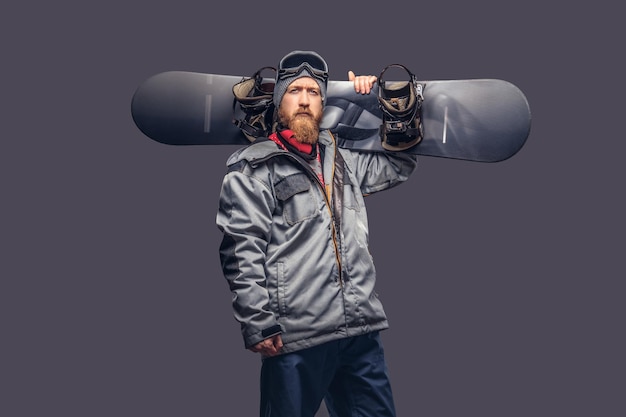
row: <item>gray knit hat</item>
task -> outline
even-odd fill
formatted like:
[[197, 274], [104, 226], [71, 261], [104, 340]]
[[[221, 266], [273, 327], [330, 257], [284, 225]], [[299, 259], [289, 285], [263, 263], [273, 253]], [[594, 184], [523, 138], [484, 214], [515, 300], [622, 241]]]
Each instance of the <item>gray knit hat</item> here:
[[276, 81], [273, 94], [273, 101], [276, 108], [278, 108], [283, 97], [289, 85], [298, 78], [305, 77], [310, 77], [314, 79], [319, 86], [322, 98], [322, 103], [325, 103], [328, 77], [328, 68], [324, 59], [318, 53], [311, 51], [293, 51], [281, 58], [276, 75]]

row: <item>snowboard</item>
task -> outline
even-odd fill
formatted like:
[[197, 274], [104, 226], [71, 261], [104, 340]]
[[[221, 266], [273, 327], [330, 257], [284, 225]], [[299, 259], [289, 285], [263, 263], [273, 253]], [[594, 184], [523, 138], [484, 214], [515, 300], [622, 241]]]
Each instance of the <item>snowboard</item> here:
[[[427, 156], [482, 162], [497, 162], [510, 158], [522, 148], [530, 132], [531, 116], [528, 101], [520, 89], [510, 82], [498, 79], [466, 79], [462, 80], [443, 80], [419, 81], [423, 86], [422, 119], [424, 133], [421, 142], [404, 152]], [[245, 145], [251, 142], [233, 122], [238, 110], [234, 102], [233, 86], [247, 77], [180, 71], [168, 71], [151, 76], [138, 86], [132, 98], [131, 107], [132, 118], [140, 131], [152, 140], [169, 145]], [[378, 101], [378, 83], [368, 95], [356, 94], [352, 82], [329, 80], [326, 101], [321, 127], [334, 133], [338, 146], [357, 150], [383, 152], [379, 131], [382, 121], [382, 113]]]

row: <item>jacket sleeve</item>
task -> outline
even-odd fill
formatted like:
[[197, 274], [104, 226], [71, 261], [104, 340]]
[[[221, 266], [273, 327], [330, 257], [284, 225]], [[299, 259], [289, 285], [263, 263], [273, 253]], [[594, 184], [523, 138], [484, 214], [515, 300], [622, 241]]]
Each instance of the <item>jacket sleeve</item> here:
[[361, 191], [363, 195], [367, 195], [393, 187], [407, 180], [410, 175], [417, 168], [417, 159], [415, 155], [401, 152], [351, 152], [352, 156], [352, 161], [354, 173], [360, 184]]
[[216, 222], [218, 227], [223, 233], [223, 239], [219, 251], [223, 272], [231, 291], [235, 319], [240, 323], [245, 345], [248, 348], [267, 338], [280, 332], [280, 327], [269, 307], [269, 297], [266, 287], [265, 264], [267, 244], [270, 238], [270, 228], [274, 203], [271, 191], [268, 185], [256, 178], [235, 169], [226, 175], [222, 185]]

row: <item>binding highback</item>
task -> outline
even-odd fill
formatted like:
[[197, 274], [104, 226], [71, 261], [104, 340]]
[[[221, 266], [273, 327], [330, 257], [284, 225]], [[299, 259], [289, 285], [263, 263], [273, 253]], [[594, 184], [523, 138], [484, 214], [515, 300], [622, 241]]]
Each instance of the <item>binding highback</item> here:
[[[419, 143], [423, 137], [423, 126], [421, 120], [421, 114], [424, 85], [418, 83], [414, 74], [406, 66], [399, 64], [391, 64], [383, 69], [378, 79], [379, 86], [378, 95], [379, 107], [383, 114], [383, 121], [380, 128], [380, 134], [383, 148], [393, 151], [405, 150]], [[383, 78], [384, 73], [391, 67], [398, 67], [406, 71], [409, 76], [409, 80], [404, 82], [386, 82]]]
[[[244, 78], [238, 83], [234, 85], [232, 89], [234, 97], [233, 106], [233, 123], [238, 127], [251, 142], [255, 141], [258, 137], [266, 137], [271, 133], [273, 113], [274, 106], [272, 101], [274, 86], [274, 80], [269, 81], [262, 76], [262, 72], [266, 70], [272, 70], [276, 72], [275, 67], [262, 67], [249, 78]], [[243, 113], [242, 117], [238, 118], [237, 103], [239, 108]]]

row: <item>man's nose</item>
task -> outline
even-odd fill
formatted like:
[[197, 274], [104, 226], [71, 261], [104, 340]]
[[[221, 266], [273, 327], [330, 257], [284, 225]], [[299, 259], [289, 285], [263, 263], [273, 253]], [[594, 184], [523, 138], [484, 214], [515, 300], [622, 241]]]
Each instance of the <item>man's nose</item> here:
[[310, 103], [310, 99], [307, 91], [302, 91], [299, 96], [299, 104], [302, 106], [308, 106]]

